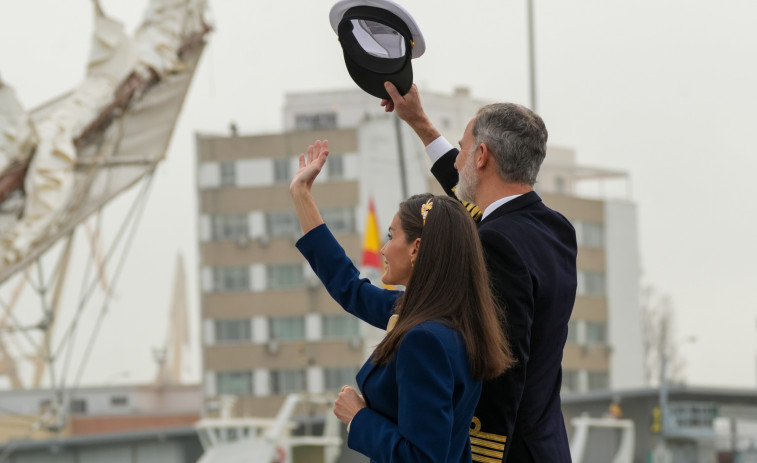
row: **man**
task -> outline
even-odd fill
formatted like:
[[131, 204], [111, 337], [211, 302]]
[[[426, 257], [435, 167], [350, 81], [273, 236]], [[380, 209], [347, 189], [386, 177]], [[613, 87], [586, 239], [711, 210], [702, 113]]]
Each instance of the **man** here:
[[503, 325], [518, 363], [499, 378], [485, 383], [471, 428], [473, 460], [481, 462], [571, 462], [568, 441], [560, 406], [561, 361], [576, 291], [576, 240], [574, 228], [562, 215], [548, 208], [533, 189], [540, 166], [546, 154], [547, 129], [540, 117], [523, 106], [507, 103], [484, 106], [468, 124], [457, 150], [439, 134], [424, 112], [416, 85], [403, 97], [390, 82], [385, 85], [392, 100], [381, 100], [387, 112], [394, 111], [411, 126], [423, 142], [433, 163], [432, 172], [448, 194], [457, 196], [461, 201], [474, 203], [483, 211], [478, 228], [492, 283], [505, 315]]

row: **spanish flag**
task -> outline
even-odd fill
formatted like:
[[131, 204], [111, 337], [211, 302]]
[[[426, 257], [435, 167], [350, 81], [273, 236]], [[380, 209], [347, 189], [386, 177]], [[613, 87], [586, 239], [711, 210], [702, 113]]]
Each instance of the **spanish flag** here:
[[384, 271], [384, 261], [380, 253], [382, 245], [380, 230], [378, 224], [373, 198], [369, 197], [369, 210], [366, 219], [363, 246], [361, 265], [361, 270], [375, 285], [384, 287], [388, 289], [395, 289], [390, 284], [389, 286], [381, 284], [380, 277]]

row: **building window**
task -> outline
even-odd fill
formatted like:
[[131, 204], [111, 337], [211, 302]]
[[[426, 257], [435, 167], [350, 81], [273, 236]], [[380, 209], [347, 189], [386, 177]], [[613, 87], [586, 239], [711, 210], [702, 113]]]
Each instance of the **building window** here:
[[236, 182], [236, 170], [234, 162], [221, 162], [220, 165], [220, 185], [224, 187], [235, 186]]
[[349, 315], [323, 315], [322, 332], [323, 339], [340, 339], [358, 337], [360, 334], [359, 321], [356, 317]]
[[274, 183], [289, 183], [292, 179], [292, 175], [290, 167], [291, 165], [289, 158], [275, 158], [274, 161]]
[[602, 297], [606, 295], [606, 278], [604, 273], [600, 272], [596, 272], [578, 271], [578, 294], [584, 296], [593, 296]]
[[111, 406], [116, 407], [121, 407], [128, 406], [128, 397], [124, 396], [112, 396], [110, 400]]
[[288, 210], [290, 211], [276, 211], [267, 213], [266, 221], [267, 225], [267, 234], [272, 237], [293, 237], [301, 235], [301, 229], [300, 224], [294, 211]]
[[354, 208], [335, 208], [333, 209], [323, 209], [321, 212], [324, 222], [333, 233], [350, 233], [355, 231], [355, 227]]
[[272, 393], [281, 395], [306, 391], [307, 387], [305, 371], [301, 370], [275, 370], [271, 372], [271, 389]]
[[559, 194], [565, 194], [566, 192], [566, 183], [564, 178], [559, 176], [555, 178], [555, 192]]
[[245, 266], [241, 267], [215, 267], [212, 269], [213, 277], [213, 287], [214, 291], [222, 292], [225, 291], [245, 291], [249, 290], [250, 286], [249, 267]]
[[218, 395], [228, 395], [247, 396], [252, 395], [252, 371], [232, 371], [230, 372], [219, 372], [216, 374]]
[[[706, 432], [713, 429], [713, 421], [718, 418], [718, 407], [715, 403], [707, 402], [680, 402], [669, 404], [669, 415], [671, 427], [681, 432]], [[738, 461], [748, 461], [746, 459]]]
[[240, 215], [220, 215], [211, 217], [213, 225], [212, 230], [212, 239], [215, 241], [235, 239], [249, 236], [248, 225], [248, 218], [246, 214]]
[[295, 120], [295, 126], [297, 130], [314, 130], [331, 129], [336, 128], [336, 113], [330, 112], [326, 113], [306, 114], [297, 114]]
[[326, 165], [326, 170], [327, 178], [334, 180], [336, 180], [344, 178], [344, 158], [343, 154], [338, 156], [330, 156]]
[[572, 343], [574, 344], [578, 342], [577, 331], [577, 321], [572, 319], [571, 319], [568, 324], [568, 333], [566, 342], [568, 343]]
[[575, 370], [562, 370], [562, 391], [579, 391], [579, 372]]
[[52, 409], [52, 405], [51, 400], [47, 399], [40, 401], [39, 411], [40, 415], [44, 415], [46, 413], [50, 412]]
[[607, 339], [606, 332], [606, 322], [586, 322], [586, 340], [587, 344], [606, 344]]
[[607, 390], [609, 387], [609, 377], [607, 372], [594, 371], [590, 371], [588, 374], [588, 390]]
[[294, 289], [304, 287], [304, 277], [303, 266], [299, 263], [289, 264], [269, 265], [267, 268], [268, 289]]
[[250, 319], [236, 319], [220, 320], [214, 320], [214, 340], [216, 344], [224, 344], [247, 343], [252, 342], [251, 327]]
[[358, 371], [358, 367], [333, 367], [324, 369], [324, 387], [326, 391], [337, 391], [344, 385], [355, 385], [356, 381], [355, 378]]
[[604, 226], [602, 223], [594, 222], [583, 222], [583, 221], [578, 224], [578, 231], [579, 245], [586, 247], [604, 247], [605, 243], [605, 237]]
[[273, 317], [269, 319], [269, 340], [292, 341], [300, 341], [305, 339], [305, 318], [302, 316], [298, 316], [294, 317]]
[[69, 405], [69, 409], [70, 413], [75, 414], [86, 414], [87, 410], [87, 403], [85, 399], [72, 399]]

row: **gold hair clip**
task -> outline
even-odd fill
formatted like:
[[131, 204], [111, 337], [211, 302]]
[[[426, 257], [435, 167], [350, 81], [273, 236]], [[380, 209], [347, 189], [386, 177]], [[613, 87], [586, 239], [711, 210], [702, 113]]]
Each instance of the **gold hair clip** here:
[[425, 226], [426, 219], [429, 211], [432, 209], [433, 203], [432, 199], [429, 199], [426, 203], [422, 205], [421, 209], [421, 213], [423, 220], [423, 225]]

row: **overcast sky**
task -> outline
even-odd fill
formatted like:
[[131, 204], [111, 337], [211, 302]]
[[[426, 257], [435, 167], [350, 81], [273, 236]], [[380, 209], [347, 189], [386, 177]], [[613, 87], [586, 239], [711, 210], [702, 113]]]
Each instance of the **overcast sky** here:
[[[576, 149], [578, 163], [630, 172], [631, 198], [638, 206], [642, 283], [670, 296], [675, 309], [678, 338], [697, 336], [697, 343], [681, 345], [687, 382], [695, 385], [753, 387], [756, 381], [757, 337], [757, 214], [753, 199], [757, 197], [755, 133], [757, 129], [757, 27], [757, 3], [750, 0], [710, 1], [535, 0], [538, 109], [550, 131], [550, 143]], [[193, 131], [225, 133], [232, 119], [244, 134], [281, 131], [284, 93], [354, 87], [344, 68], [340, 48], [327, 19], [332, 0], [289, 2], [246, 0], [210, 0], [211, 14], [216, 29], [211, 35], [166, 159], [159, 170], [149, 205], [86, 376], [92, 382], [150, 380], [154, 373], [150, 350], [164, 342], [176, 255], [181, 252], [187, 262], [192, 316], [196, 320], [198, 303]], [[434, 0], [404, 0], [403, 4], [415, 17], [427, 41], [427, 53], [413, 63], [416, 84], [423, 90], [450, 92], [455, 86], [469, 86], [475, 97], [528, 104], [529, 97], [525, 0], [445, 2]], [[93, 11], [89, 0], [0, 0], [0, 73], [5, 83], [14, 86], [25, 108], [31, 108], [75, 86], [83, 78]], [[131, 31], [141, 18], [146, 0], [100, 0], [105, 12], [124, 21]], [[191, 377], [199, 380], [197, 336]]]

